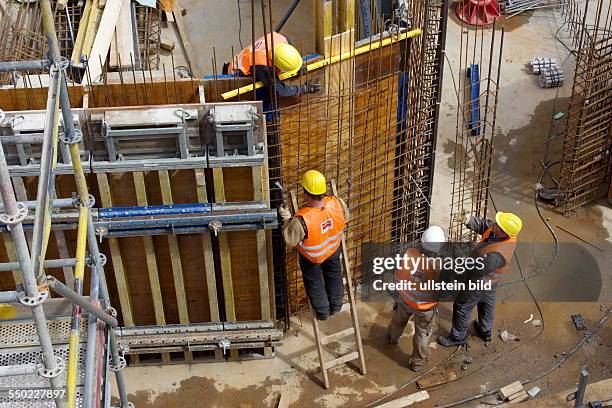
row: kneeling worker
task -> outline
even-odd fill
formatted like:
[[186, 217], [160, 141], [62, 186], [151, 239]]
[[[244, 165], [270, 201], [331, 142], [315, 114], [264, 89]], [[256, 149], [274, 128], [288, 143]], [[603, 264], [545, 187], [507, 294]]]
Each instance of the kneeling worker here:
[[[274, 77], [276, 92], [279, 97], [290, 97], [302, 94], [319, 92], [322, 88], [320, 84], [308, 81], [303, 85], [294, 86], [285, 84], [279, 79], [278, 74], [287, 72], [292, 73], [298, 73], [302, 68], [303, 61], [299, 52], [296, 48], [289, 44], [287, 38], [278, 33], [274, 32], [256, 40], [255, 44], [244, 49], [228, 63], [224, 64], [223, 74], [229, 74], [234, 73], [240, 76], [255, 76], [255, 81], [265, 83], [261, 93], [258, 89], [256, 96], [258, 100], [268, 101], [268, 88], [271, 84]], [[274, 52], [272, 52], [272, 41], [274, 46]], [[269, 107], [264, 106], [264, 110], [268, 110]]]
[[[415, 332], [413, 338], [413, 348], [408, 367], [413, 371], [418, 372], [428, 360], [430, 353], [428, 346], [430, 336], [435, 328], [438, 314], [437, 292], [430, 290], [422, 290], [418, 288], [414, 290], [398, 290], [399, 298], [395, 303], [393, 317], [388, 328], [389, 342], [396, 345], [410, 318], [414, 317]], [[420, 259], [424, 257], [435, 258], [442, 248], [446, 239], [444, 231], [441, 227], [431, 226], [423, 234], [419, 248], [412, 247], [407, 249], [405, 253], [409, 258]], [[421, 282], [438, 282], [441, 272], [428, 263], [421, 265], [415, 270], [397, 269], [394, 276], [394, 282], [408, 281], [413, 282], [417, 285]]]
[[481, 235], [481, 240], [471, 253], [473, 257], [482, 257], [484, 267], [470, 273], [469, 279], [491, 282], [491, 290], [464, 290], [459, 293], [453, 304], [453, 316], [451, 332], [448, 336], [438, 338], [438, 343], [447, 347], [465, 344], [472, 311], [476, 306], [478, 311], [478, 319], [474, 321], [474, 327], [479, 337], [486, 342], [491, 342], [496, 302], [496, 289], [497, 285], [508, 271], [516, 244], [516, 238], [522, 227], [522, 220], [516, 215], [512, 213], [496, 212], [495, 221], [475, 217], [464, 211], [456, 215], [456, 220], [462, 223], [471, 230]]
[[282, 231], [285, 242], [289, 247], [297, 247], [301, 271], [306, 292], [313, 310], [318, 320], [326, 320], [329, 316], [337, 313], [341, 310], [344, 291], [343, 280], [340, 261], [341, 243], [344, 229], [349, 217], [348, 208], [342, 199], [334, 196], [326, 196], [326, 181], [324, 175], [315, 170], [308, 170], [303, 176], [300, 183], [303, 188], [307, 207], [302, 208], [292, 217], [290, 211], [284, 206], [279, 207], [279, 214], [283, 221]]

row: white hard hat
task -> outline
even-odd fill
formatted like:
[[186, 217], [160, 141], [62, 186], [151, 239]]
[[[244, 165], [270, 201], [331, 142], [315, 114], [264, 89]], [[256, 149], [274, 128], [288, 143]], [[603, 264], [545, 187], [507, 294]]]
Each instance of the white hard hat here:
[[427, 229], [424, 232], [421, 239], [422, 245], [424, 249], [436, 252], [440, 250], [446, 241], [446, 235], [442, 227], [436, 226], [432, 226]]

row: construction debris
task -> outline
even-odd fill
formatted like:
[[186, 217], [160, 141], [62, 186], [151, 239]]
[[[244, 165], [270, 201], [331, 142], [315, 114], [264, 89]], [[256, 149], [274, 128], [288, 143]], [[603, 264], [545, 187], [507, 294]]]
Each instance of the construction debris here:
[[583, 317], [579, 314], [575, 315], [571, 315], [571, 318], [573, 323], [577, 331], [587, 330], [587, 328]]
[[403, 397], [394, 400], [380, 405], [376, 406], [376, 408], [403, 408], [429, 399], [429, 394], [425, 391], [419, 391], [419, 392]]
[[507, 400], [510, 396], [515, 394], [525, 389], [520, 381], [516, 381], [514, 382], [509, 384], [499, 389], [498, 393], [499, 397], [503, 400]]
[[422, 389], [429, 388], [434, 386], [451, 382], [457, 380], [458, 376], [454, 371], [450, 370], [446, 370], [439, 373], [435, 373], [431, 375], [421, 378], [416, 382], [417, 388]]
[[520, 341], [520, 338], [510, 333], [506, 330], [505, 330], [499, 334], [502, 340], [506, 342], [511, 341]]
[[529, 398], [534, 398], [538, 395], [542, 388], [535, 386], [531, 388], [527, 391], [527, 394], [531, 397]]

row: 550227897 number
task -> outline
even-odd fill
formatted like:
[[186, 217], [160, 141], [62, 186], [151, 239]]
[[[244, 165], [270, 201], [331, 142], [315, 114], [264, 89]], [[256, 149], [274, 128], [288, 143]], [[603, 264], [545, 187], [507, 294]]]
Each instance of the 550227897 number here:
[[9, 389], [8, 394], [9, 398], [13, 400], [20, 400], [43, 399], [50, 399], [63, 398], [65, 395], [65, 389], [54, 390], [48, 389]]

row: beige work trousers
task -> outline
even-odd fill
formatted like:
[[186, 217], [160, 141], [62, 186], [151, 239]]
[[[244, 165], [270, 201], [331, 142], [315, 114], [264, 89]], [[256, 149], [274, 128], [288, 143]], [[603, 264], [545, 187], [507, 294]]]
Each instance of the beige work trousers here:
[[397, 342], [402, 334], [411, 317], [414, 317], [415, 332], [413, 336], [413, 348], [411, 357], [409, 362], [412, 366], [419, 367], [425, 364], [429, 358], [430, 352], [428, 347], [429, 339], [436, 327], [438, 312], [437, 307], [424, 311], [414, 309], [401, 301], [394, 303], [394, 311], [392, 319], [388, 328], [389, 336], [392, 342]]

